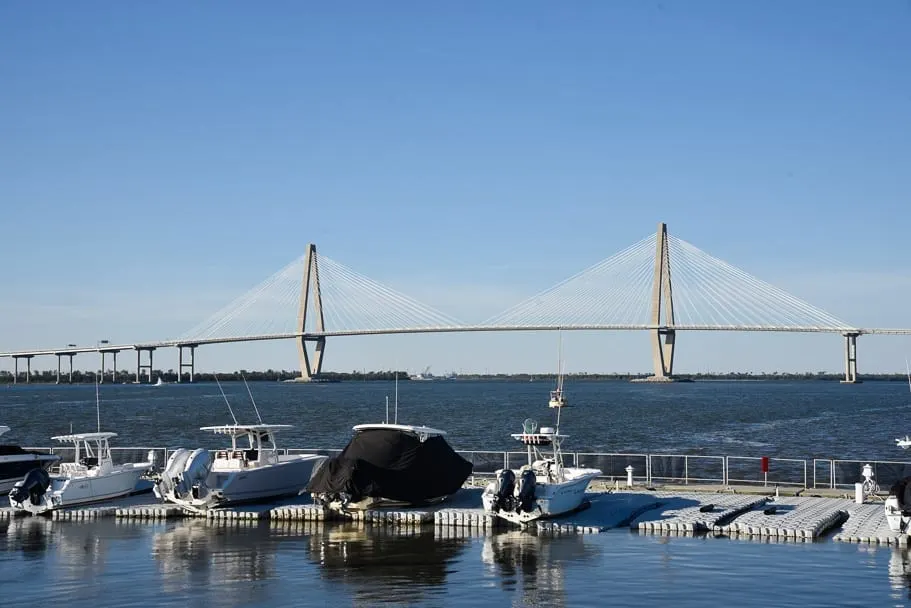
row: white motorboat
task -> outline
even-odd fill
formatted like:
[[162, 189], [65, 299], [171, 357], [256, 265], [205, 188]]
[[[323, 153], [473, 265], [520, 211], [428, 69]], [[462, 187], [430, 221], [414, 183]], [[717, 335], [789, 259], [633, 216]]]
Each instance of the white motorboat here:
[[[516, 524], [524, 525], [532, 521], [575, 511], [582, 506], [589, 483], [602, 473], [599, 469], [564, 466], [561, 447], [561, 443], [568, 436], [559, 433], [559, 415], [557, 427], [538, 427], [536, 421], [528, 418], [523, 425], [523, 432], [511, 435], [526, 446], [528, 454], [528, 463], [517, 470], [503, 469], [496, 471], [496, 479], [487, 486], [482, 495], [482, 502], [485, 512]], [[542, 448], [549, 448], [553, 450], [548, 454], [543, 453]]]
[[[53, 464], [60, 461], [60, 456], [27, 450], [17, 445], [0, 445], [0, 492], [8, 493], [15, 483], [23, 479], [25, 475], [34, 469], [46, 469]], [[9, 426], [0, 425], [0, 437], [11, 430]]]
[[118, 436], [111, 432], [93, 432], [58, 436], [52, 437], [55, 441], [74, 444], [74, 457], [72, 462], [62, 462], [58, 469], [50, 474], [42, 469], [34, 469], [13, 487], [9, 494], [10, 506], [17, 510], [37, 514], [60, 508], [88, 504], [125, 496], [134, 492], [141, 475], [152, 467], [152, 455], [148, 462], [136, 463], [114, 464], [111, 455], [109, 439]]
[[215, 451], [214, 455], [208, 450], [201, 448], [192, 451], [180, 449], [171, 454], [163, 471], [156, 479], [153, 491], [157, 497], [192, 511], [202, 512], [212, 508], [233, 504], [266, 500], [299, 494], [307, 484], [316, 468], [326, 460], [325, 456], [314, 454], [281, 455], [274, 439], [275, 433], [293, 426], [272, 424], [233, 425], [201, 427], [201, 430], [230, 437], [230, 448]]

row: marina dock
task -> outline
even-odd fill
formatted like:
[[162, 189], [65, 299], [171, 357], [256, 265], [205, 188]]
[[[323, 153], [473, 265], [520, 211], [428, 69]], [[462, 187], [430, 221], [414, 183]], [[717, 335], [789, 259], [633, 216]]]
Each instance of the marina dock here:
[[[891, 531], [887, 526], [882, 501], [859, 504], [842, 496], [776, 496], [756, 488], [747, 488], [710, 491], [632, 488], [589, 493], [582, 509], [569, 515], [533, 522], [526, 530], [539, 534], [589, 534], [625, 529], [647, 534], [724, 536], [738, 539], [812, 541], [829, 538], [838, 542], [862, 542], [886, 545], [907, 546], [909, 536]], [[50, 519], [63, 522], [78, 522], [109, 518], [139, 523], [188, 518], [220, 524], [259, 525], [265, 523], [297, 529], [309, 522], [354, 524], [360, 526], [431, 527], [443, 530], [463, 530], [475, 535], [513, 528], [510, 524], [483, 512], [479, 487], [465, 487], [445, 502], [432, 507], [403, 509], [383, 508], [341, 514], [311, 503], [309, 497], [301, 496], [272, 504], [239, 506], [194, 513], [173, 505], [158, 502], [148, 493], [97, 506], [59, 510], [51, 513]], [[20, 516], [8, 508], [0, 508], [0, 521]]]

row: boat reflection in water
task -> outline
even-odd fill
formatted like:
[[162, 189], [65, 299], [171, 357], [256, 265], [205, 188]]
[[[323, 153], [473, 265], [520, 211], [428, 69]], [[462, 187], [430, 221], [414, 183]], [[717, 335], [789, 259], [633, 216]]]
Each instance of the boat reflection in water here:
[[[253, 520], [226, 523], [208, 521], [200, 519], [187, 519], [179, 522], [156, 534], [152, 541], [152, 554], [157, 563], [163, 589], [166, 593], [196, 589], [206, 589], [205, 600], [223, 605], [234, 605], [236, 601], [226, 587], [221, 587], [224, 597], [220, 597], [219, 586], [225, 583], [265, 580], [276, 577], [275, 562], [278, 549], [274, 545], [278, 539], [272, 535], [269, 527]], [[266, 601], [268, 597], [257, 597], [256, 601]]]
[[[96, 602], [109, 599], [101, 586], [89, 584], [105, 575], [119, 575], [125, 570], [124, 550], [135, 550], [143, 533], [140, 528], [118, 524], [113, 519], [80, 523], [55, 521], [42, 517], [15, 517], [0, 524], [0, 552], [19, 553], [28, 561], [33, 560], [43, 562], [44, 583], [40, 585], [17, 585], [14, 601], [26, 605], [43, 605], [56, 593], [68, 594], [68, 598]], [[12, 561], [2, 566], [8, 581], [18, 581], [26, 571], [18, 572], [16, 562]]]
[[311, 536], [311, 558], [320, 564], [320, 576], [330, 582], [342, 582], [352, 587], [354, 605], [399, 602], [411, 604], [433, 601], [435, 595], [440, 596], [445, 593], [448, 574], [457, 568], [454, 563], [471, 542], [469, 538], [442, 536], [433, 529], [407, 526], [387, 527], [350, 524], [346, 525], [326, 525], [322, 533]]
[[517, 600], [518, 605], [551, 606], [567, 606], [565, 568], [575, 562], [592, 559], [599, 551], [593, 546], [586, 543], [586, 536], [577, 534], [554, 536], [546, 536], [520, 531], [512, 531], [487, 536], [483, 538], [482, 561], [489, 566], [500, 581], [504, 589], [519, 589], [522, 597]]
[[892, 591], [892, 597], [896, 602], [900, 602], [906, 599], [911, 599], [911, 554], [908, 547], [893, 547], [886, 550], [891, 550], [888, 569], [890, 584]]

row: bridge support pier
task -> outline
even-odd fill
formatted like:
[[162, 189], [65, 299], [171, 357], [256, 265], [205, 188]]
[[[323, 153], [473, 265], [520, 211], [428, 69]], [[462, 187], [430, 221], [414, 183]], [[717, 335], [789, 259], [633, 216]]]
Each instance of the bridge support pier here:
[[73, 379], [73, 358], [75, 355], [75, 353], [55, 353], [58, 359], [56, 378], [56, 384], [61, 384], [61, 376], [62, 358], [66, 355], [69, 359], [68, 383], [72, 385]]
[[[318, 377], [321, 371], [326, 341], [325, 337], [322, 336], [318, 337], [301, 337], [299, 341], [298, 347], [300, 359], [301, 381], [309, 381], [316, 377]], [[315, 342], [314, 352], [312, 365], [307, 350], [306, 341], [311, 341]]]
[[[189, 368], [189, 382], [194, 383], [195, 363], [195, 350], [198, 345], [194, 344], [187, 344], [185, 345], [178, 345], [178, 368], [177, 381], [179, 384], [182, 380], [183, 371], [185, 368]], [[189, 348], [189, 362], [185, 363], [183, 358], [184, 352], [184, 348]]]
[[[137, 355], [136, 377], [135, 381], [137, 384], [141, 382], [141, 377], [143, 370], [147, 370], [149, 383], [152, 382], [153, 358], [153, 353], [156, 347], [139, 347], [135, 347]], [[141, 355], [143, 351], [148, 352], [148, 364], [143, 364], [141, 361]]]
[[117, 355], [120, 350], [100, 350], [101, 362], [101, 366], [99, 379], [99, 383], [104, 383], [105, 355], [109, 353], [112, 354], [112, 383], [116, 383], [117, 363]]
[[845, 337], [845, 378], [840, 382], [844, 384], [856, 384], [861, 382], [857, 377], [857, 351], [856, 340], [860, 333], [858, 332], [847, 332], [842, 335]]
[[18, 381], [18, 363], [19, 359], [25, 359], [27, 364], [26, 369], [26, 378], [25, 380], [27, 384], [30, 383], [31, 371], [31, 360], [34, 355], [13, 355], [14, 363], [14, 373], [13, 382], [15, 385]]

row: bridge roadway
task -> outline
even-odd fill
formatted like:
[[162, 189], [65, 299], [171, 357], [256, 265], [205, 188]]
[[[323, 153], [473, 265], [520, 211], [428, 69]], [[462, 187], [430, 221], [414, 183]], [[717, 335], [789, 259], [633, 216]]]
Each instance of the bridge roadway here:
[[845, 335], [911, 335], [911, 329], [893, 328], [857, 328], [847, 327], [839, 328], [782, 326], [684, 325], [663, 326], [643, 324], [639, 325], [541, 325], [495, 326], [479, 325], [400, 328], [283, 333], [194, 339], [179, 339], [116, 345], [107, 344], [95, 346], [24, 350], [0, 352], [0, 358], [21, 358], [54, 355], [60, 356], [94, 352], [101, 353], [112, 353], [127, 350], [148, 350], [171, 347], [195, 347], [203, 345], [306, 338], [310, 339], [349, 336], [432, 333], [527, 331], [631, 331], [654, 330], [695, 331], [748, 331], [804, 333], [835, 333]]

